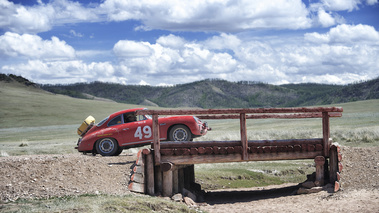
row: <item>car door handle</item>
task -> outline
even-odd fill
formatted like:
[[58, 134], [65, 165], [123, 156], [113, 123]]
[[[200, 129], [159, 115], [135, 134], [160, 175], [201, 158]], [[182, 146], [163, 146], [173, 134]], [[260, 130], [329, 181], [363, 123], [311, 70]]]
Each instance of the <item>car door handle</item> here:
[[129, 128], [123, 128], [125, 129], [121, 129], [124, 131], [129, 130]]

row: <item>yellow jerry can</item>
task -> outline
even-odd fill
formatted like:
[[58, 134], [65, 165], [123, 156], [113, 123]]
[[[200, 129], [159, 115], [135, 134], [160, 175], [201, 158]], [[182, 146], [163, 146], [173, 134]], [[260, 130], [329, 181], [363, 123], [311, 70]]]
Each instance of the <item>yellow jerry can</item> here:
[[83, 135], [93, 126], [95, 122], [95, 118], [92, 116], [88, 116], [83, 122], [81, 125], [77, 130], [78, 135], [82, 136]]

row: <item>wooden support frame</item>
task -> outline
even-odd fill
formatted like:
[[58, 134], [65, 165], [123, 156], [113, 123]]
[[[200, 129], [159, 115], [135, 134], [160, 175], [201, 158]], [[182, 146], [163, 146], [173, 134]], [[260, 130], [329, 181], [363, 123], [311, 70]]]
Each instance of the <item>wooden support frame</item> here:
[[155, 160], [155, 164], [158, 165], [159, 165], [161, 161], [160, 146], [159, 126], [158, 118], [158, 114], [153, 114], [152, 117], [153, 125], [152, 123], [153, 137], [153, 147], [151, 147], [155, 150], [154, 154]]
[[[340, 173], [342, 169], [340, 149], [338, 145], [332, 143], [330, 136], [330, 117], [342, 117], [343, 108], [338, 107], [305, 107], [301, 108], [271, 108], [237, 109], [171, 110], [138, 110], [136, 115], [152, 115], [152, 130], [153, 140], [150, 149], [141, 150], [136, 164], [140, 166], [134, 169], [135, 174], [131, 175], [131, 181], [129, 188], [134, 191], [155, 195], [160, 194], [165, 197], [170, 197], [174, 193], [183, 192], [192, 187], [198, 188], [195, 183], [194, 164], [235, 162], [310, 159], [314, 159], [316, 166], [316, 176], [315, 185], [320, 186], [324, 185], [326, 173], [329, 177], [328, 181], [335, 184], [335, 192], [340, 188]], [[201, 119], [239, 119], [241, 140], [233, 141], [186, 141], [180, 142], [160, 141], [158, 115], [196, 115]], [[265, 118], [284, 119], [309, 118], [322, 118], [322, 138], [306, 139], [266, 140], [247, 140], [247, 119], [267, 119]]]
[[[329, 117], [341, 117], [343, 110], [341, 107], [295, 107], [293, 108], [259, 108], [237, 109], [203, 109], [181, 110], [141, 110], [137, 111], [137, 115], [152, 115], [153, 119], [153, 139], [152, 148], [155, 150], [154, 155], [155, 165], [159, 165], [162, 161], [160, 140], [159, 135], [159, 130], [158, 115], [196, 115], [202, 119], [237, 119], [239, 116], [240, 122], [241, 141], [239, 141], [242, 151], [241, 160], [249, 160], [247, 135], [246, 128], [246, 119], [282, 118], [283, 119], [306, 118], [322, 118], [323, 138], [323, 151], [322, 156], [329, 157], [329, 151], [331, 143], [329, 139], [330, 137], [330, 130]], [[177, 150], [178, 152], [182, 152], [186, 155], [196, 151], [197, 147], [191, 150]], [[202, 148], [196, 152], [202, 152], [206, 153], [208, 151]], [[226, 150], [217, 150], [218, 151], [223, 152]]]
[[242, 154], [242, 160], [248, 160], [248, 145], [247, 136], [246, 119], [246, 115], [245, 113], [241, 113], [240, 116], [240, 128], [241, 136]]
[[322, 156], [318, 156], [314, 159], [316, 166], [316, 177], [315, 184], [316, 186], [320, 186], [324, 185], [325, 170], [324, 169], [325, 161], [326, 159]]
[[328, 142], [330, 142], [329, 137], [330, 139], [330, 129], [329, 116], [328, 112], [322, 112], [322, 120], [323, 138], [323, 145], [324, 149], [323, 156], [328, 157], [329, 157], [329, 151], [331, 143]]

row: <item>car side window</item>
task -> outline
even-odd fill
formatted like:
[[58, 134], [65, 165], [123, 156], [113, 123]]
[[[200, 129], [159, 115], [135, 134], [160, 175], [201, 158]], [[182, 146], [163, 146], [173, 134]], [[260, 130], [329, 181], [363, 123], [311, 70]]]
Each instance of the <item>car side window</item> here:
[[124, 123], [128, 123], [132, 122], [137, 121], [137, 117], [136, 117], [135, 113], [125, 113], [124, 116]]
[[121, 116], [118, 116], [116, 117], [109, 122], [108, 125], [108, 126], [112, 126], [117, 125], [122, 123]]
[[148, 119], [143, 115], [138, 115], [137, 117], [137, 121], [141, 121], [146, 120]]

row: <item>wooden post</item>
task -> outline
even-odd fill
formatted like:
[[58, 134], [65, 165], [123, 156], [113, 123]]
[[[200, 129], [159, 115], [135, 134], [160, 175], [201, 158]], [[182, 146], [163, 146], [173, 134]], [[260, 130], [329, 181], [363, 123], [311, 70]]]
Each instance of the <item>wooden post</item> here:
[[179, 192], [183, 192], [184, 184], [184, 168], [180, 168], [178, 171], [178, 184]]
[[328, 112], [322, 112], [322, 117], [323, 135], [323, 145], [324, 151], [323, 153], [324, 157], [328, 157], [329, 156], [330, 142], [329, 144], [330, 132], [330, 128], [329, 117]]
[[178, 169], [174, 169], [173, 172], [173, 194], [177, 194], [179, 191], [179, 180], [178, 178], [179, 174]]
[[340, 178], [340, 161], [342, 160], [342, 156], [340, 153], [340, 148], [338, 144], [337, 143], [333, 143], [330, 148], [330, 166], [329, 164], [330, 170], [329, 175], [329, 182], [333, 184], [334, 182], [334, 192], [337, 192], [340, 188], [340, 182], [339, 184]]
[[325, 158], [322, 156], [318, 156], [314, 159], [316, 166], [316, 178], [315, 185], [318, 186], [323, 186], [324, 184], [324, 170]]
[[191, 174], [190, 169], [187, 165], [183, 170], [184, 174], [184, 188], [186, 189], [190, 189], [191, 178]]
[[155, 176], [154, 174], [155, 178], [155, 192], [160, 193], [162, 193], [162, 174], [160, 166], [155, 166], [155, 171], [154, 169]]
[[193, 164], [189, 166], [188, 165], [189, 177], [190, 184], [195, 182], [195, 173], [194, 166]]
[[173, 171], [171, 170], [167, 171], [163, 171], [163, 177], [162, 194], [163, 197], [171, 197], [173, 192]]
[[154, 168], [153, 155], [150, 151], [150, 153], [146, 155], [146, 168], [145, 173], [146, 171], [147, 193], [149, 195], [154, 195], [155, 193], [155, 186], [154, 175], [155, 177]]
[[240, 125], [242, 149], [242, 160], [248, 160], [248, 143], [247, 138], [246, 121], [246, 115], [245, 113], [241, 113], [240, 116]]
[[158, 116], [157, 114], [153, 114], [152, 117], [152, 121], [153, 139], [154, 152], [155, 158], [155, 165], [159, 165], [161, 160], [160, 145], [159, 124], [158, 120]]

